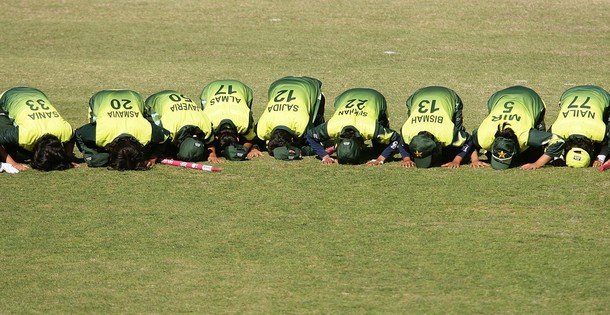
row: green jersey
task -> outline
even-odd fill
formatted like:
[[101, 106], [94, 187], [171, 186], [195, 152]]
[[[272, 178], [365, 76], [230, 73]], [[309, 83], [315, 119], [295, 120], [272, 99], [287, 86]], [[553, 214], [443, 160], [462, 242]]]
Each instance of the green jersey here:
[[258, 137], [264, 140], [268, 140], [273, 130], [279, 126], [290, 130], [298, 137], [302, 137], [309, 126], [313, 124], [322, 99], [321, 84], [319, 80], [307, 77], [286, 77], [272, 83], [268, 92], [268, 103], [257, 124], [257, 133]]
[[560, 98], [559, 107], [560, 105], [559, 115], [551, 128], [552, 132], [564, 138], [568, 138], [571, 135], [579, 135], [584, 136], [595, 142], [602, 142], [606, 137], [607, 128], [610, 105], [610, 94], [603, 89], [597, 86], [575, 86], [565, 91]]
[[332, 117], [325, 123], [323, 123], [311, 129], [307, 133], [307, 141], [319, 157], [323, 157], [328, 154], [320, 144], [330, 139], [340, 140], [343, 132], [346, 127], [350, 127], [355, 129], [363, 140], [372, 140], [374, 148], [377, 144], [382, 144], [386, 146], [381, 155], [387, 159], [399, 145], [399, 137], [398, 133], [389, 128], [389, 121], [387, 115], [387, 106], [385, 98], [382, 94], [375, 90], [366, 88], [355, 88], [346, 91], [336, 97], [334, 105], [335, 111]]
[[327, 126], [328, 135], [334, 139], [339, 139], [344, 128], [348, 126], [354, 127], [365, 141], [377, 138], [381, 143], [388, 144], [391, 135], [383, 133], [382, 138], [379, 138], [378, 127], [378, 121], [382, 114], [387, 114], [387, 106], [385, 98], [382, 94], [375, 90], [366, 88], [355, 88], [346, 91], [337, 96], [334, 103], [335, 111], [332, 117], [327, 122]]
[[502, 126], [505, 122], [514, 131], [517, 136], [521, 151], [527, 149], [529, 140], [530, 130], [534, 128], [543, 117], [545, 110], [545, 104], [536, 92], [526, 87], [520, 86], [514, 86], [494, 93], [490, 98], [487, 105], [489, 114], [483, 121], [477, 130], [477, 136], [476, 140], [482, 149], [490, 150], [492, 144], [499, 126]]
[[128, 134], [136, 138], [142, 145], [146, 145], [150, 142], [152, 135], [152, 131], [150, 123], [144, 116], [144, 102], [140, 94], [130, 90], [103, 90], [93, 95], [89, 102], [89, 117], [91, 121], [96, 123], [96, 133], [95, 137], [97, 146], [104, 147], [109, 144], [121, 134]]
[[401, 133], [405, 144], [411, 143], [411, 139], [422, 131], [429, 131], [443, 146], [462, 146], [469, 137], [463, 126], [463, 120], [462, 113], [463, 105], [461, 100], [457, 94], [452, 90], [444, 87], [436, 86], [430, 86], [418, 90], [406, 100], [407, 112], [407, 119], [403, 125]]
[[379, 119], [383, 117], [387, 123], [387, 106], [385, 97], [376, 90], [365, 88], [356, 88], [345, 91], [335, 99], [335, 111], [332, 117], [326, 122], [312, 129], [309, 133], [312, 139], [318, 142], [323, 142], [329, 139], [340, 140], [342, 131], [346, 127], [351, 127], [355, 128], [364, 140], [375, 140], [380, 143], [388, 145], [398, 141], [399, 137], [396, 132], [383, 125]]
[[0, 144], [8, 143], [17, 144], [28, 151], [32, 151], [35, 143], [39, 138], [45, 134], [51, 134], [57, 136], [61, 142], [65, 143], [71, 140], [73, 135], [73, 130], [70, 124], [64, 119], [61, 116], [44, 93], [37, 89], [29, 87], [16, 87], [3, 92], [0, 96], [0, 113], [7, 116], [12, 121], [14, 128], [3, 129], [0, 133]]
[[195, 126], [200, 128], [205, 135], [205, 139], [201, 139], [207, 144], [211, 143], [214, 139], [212, 127], [212, 123], [205, 115], [201, 107], [189, 98], [180, 93], [173, 90], [163, 90], [148, 97], [145, 102], [145, 108], [155, 124], [168, 130], [172, 138], [174, 143], [177, 142], [179, 137], [178, 132], [185, 126]]
[[218, 130], [222, 123], [230, 121], [234, 125], [237, 130], [238, 134], [242, 135], [247, 140], [251, 140], [256, 136], [251, 108], [253, 99], [253, 93], [250, 87], [237, 80], [218, 80], [210, 83], [203, 88], [200, 98], [204, 113], [210, 120], [215, 130]]
[[554, 157], [558, 157], [562, 154], [565, 141], [560, 137], [555, 134], [544, 131], [544, 122], [545, 104], [536, 92], [526, 87], [520, 86], [514, 86], [497, 92], [492, 95], [488, 102], [489, 115], [483, 121], [479, 127], [472, 132], [472, 141], [476, 147], [491, 151], [491, 146], [495, 138], [496, 133], [506, 122], [506, 126], [512, 129], [517, 137], [520, 153], [531, 147], [544, 147], [544, 154]]

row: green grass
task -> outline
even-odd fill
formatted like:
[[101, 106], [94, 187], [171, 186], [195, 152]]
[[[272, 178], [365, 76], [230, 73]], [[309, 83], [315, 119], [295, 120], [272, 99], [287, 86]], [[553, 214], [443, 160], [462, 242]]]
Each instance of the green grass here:
[[[610, 235], [607, 174], [593, 169], [544, 168], [535, 171], [476, 169], [402, 169], [397, 161], [380, 167], [324, 165], [312, 158], [293, 163], [276, 161], [268, 156], [248, 162], [225, 162], [221, 174], [159, 166], [148, 172], [118, 172], [82, 167], [64, 172], [42, 173], [29, 170], [16, 175], [1, 174], [3, 191], [0, 197], [0, 313], [224, 313], [291, 314], [295, 313], [550, 314], [605, 314], [610, 312]], [[127, 87], [147, 96], [162, 89], [176, 89], [196, 99], [204, 85], [215, 79], [236, 78], [253, 87], [255, 117], [263, 111], [268, 84], [285, 75], [307, 75], [321, 79], [329, 118], [334, 97], [351, 87], [373, 87], [388, 98], [391, 126], [399, 130], [405, 118], [404, 102], [411, 93], [427, 84], [451, 86], [464, 100], [465, 125], [471, 131], [485, 116], [487, 98], [497, 90], [520, 83], [536, 89], [547, 103], [547, 126], [555, 120], [560, 93], [574, 84], [596, 84], [608, 89], [610, 4], [603, 1], [350, 1], [227, 1], [67, 1], [60, 3], [32, 1], [0, 2], [0, 90], [24, 84], [43, 89], [60, 112], [76, 127], [86, 123], [88, 99], [96, 90]]]

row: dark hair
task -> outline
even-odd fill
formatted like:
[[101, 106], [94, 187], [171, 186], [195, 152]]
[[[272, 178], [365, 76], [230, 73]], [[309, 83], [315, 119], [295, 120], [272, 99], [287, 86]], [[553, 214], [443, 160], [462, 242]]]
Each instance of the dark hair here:
[[276, 129], [271, 133], [269, 141], [267, 145], [269, 154], [273, 157], [273, 150], [276, 148], [286, 146], [295, 146], [296, 142], [294, 135], [286, 130], [282, 129]]
[[188, 125], [190, 126], [185, 126], [183, 131], [176, 143], [177, 147], [180, 147], [181, 144], [185, 139], [190, 138], [197, 138], [201, 141], [203, 142], [205, 138], [205, 134], [198, 126]]
[[144, 154], [144, 146], [135, 138], [131, 136], [127, 137], [122, 137], [114, 140], [104, 148], [109, 152], [108, 164], [108, 168], [121, 171], [130, 170], [147, 170], [146, 161]]
[[235, 145], [238, 144], [238, 136], [236, 128], [234, 127], [228, 126], [230, 127], [224, 127], [220, 129], [219, 130], [217, 134], [218, 140], [218, 141], [220, 148], [224, 148], [231, 145]]
[[431, 133], [429, 131], [423, 130], [424, 131], [420, 131], [417, 135], [425, 136], [435, 141], [436, 143], [437, 141], [437, 140], [435, 136]]
[[346, 128], [342, 131], [340, 137], [342, 139], [354, 139], [357, 141], [358, 145], [363, 146], [364, 144], [364, 140], [361, 136], [357, 135], [357, 131], [353, 128], [350, 127]]
[[514, 131], [510, 128], [510, 124], [506, 122], [505, 121], [502, 125], [498, 125], [498, 129], [496, 133], [495, 134], [495, 138], [499, 137], [500, 136], [509, 139], [513, 140], [515, 144], [518, 144], [518, 138]]
[[49, 134], [45, 134], [35, 142], [33, 150], [33, 156], [30, 164], [32, 168], [42, 171], [64, 170], [69, 169], [72, 167], [70, 155], [66, 151], [61, 141], [57, 136]]
[[570, 150], [575, 147], [578, 148], [585, 150], [591, 157], [593, 155], [594, 149], [594, 145], [593, 141], [586, 137], [582, 136], [571, 135], [566, 139], [565, 144], [565, 152], [571, 151]]

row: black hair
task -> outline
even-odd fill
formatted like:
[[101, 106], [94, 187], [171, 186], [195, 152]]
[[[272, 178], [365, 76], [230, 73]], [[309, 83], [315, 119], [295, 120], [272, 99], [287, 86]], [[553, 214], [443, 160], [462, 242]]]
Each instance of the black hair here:
[[592, 156], [595, 148], [593, 141], [588, 138], [583, 136], [571, 135], [566, 139], [565, 144], [565, 152], [567, 152], [576, 147], [584, 150], [591, 156]]
[[420, 131], [417, 135], [425, 136], [431, 139], [437, 143], [438, 143], [438, 141], [434, 135], [428, 131], [423, 130], [425, 131]]
[[286, 146], [294, 146], [297, 142], [293, 134], [287, 130], [281, 129], [276, 129], [271, 133], [269, 141], [267, 145], [269, 154], [273, 157], [273, 150], [276, 148]]
[[177, 147], [180, 147], [181, 144], [185, 139], [190, 138], [197, 138], [201, 141], [203, 142], [205, 138], [205, 134], [198, 126], [190, 125], [189, 126], [185, 126], [183, 131], [176, 143]]
[[72, 168], [71, 159], [70, 155], [66, 151], [61, 141], [56, 135], [46, 134], [36, 140], [33, 150], [33, 156], [30, 162], [30, 166], [34, 169], [42, 171], [64, 170]]
[[130, 170], [147, 170], [146, 161], [144, 153], [144, 147], [135, 137], [130, 136], [128, 137], [121, 137], [113, 141], [105, 147], [109, 154], [108, 162], [109, 162], [108, 168], [121, 171]]
[[218, 141], [220, 148], [223, 149], [228, 146], [238, 144], [238, 134], [236, 128], [231, 126], [227, 126], [229, 127], [223, 127], [219, 129], [217, 133]]
[[515, 144], [518, 144], [518, 138], [513, 129], [509, 127], [511, 126], [508, 122], [504, 122], [502, 125], [498, 125], [498, 129], [496, 133], [495, 134], [495, 138], [500, 137], [504, 137], [504, 138], [513, 140]]
[[351, 127], [346, 127], [341, 133], [340, 138], [343, 139], [352, 139], [356, 140], [357, 143], [361, 148], [364, 144], [364, 139], [360, 136], [359, 135], [355, 129]]

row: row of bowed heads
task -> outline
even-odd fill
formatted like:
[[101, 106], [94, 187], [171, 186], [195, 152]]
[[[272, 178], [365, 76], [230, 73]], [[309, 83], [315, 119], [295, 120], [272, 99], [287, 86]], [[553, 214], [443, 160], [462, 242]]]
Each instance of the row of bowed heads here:
[[[262, 156], [265, 151], [278, 160], [299, 160], [306, 156], [315, 156], [324, 164], [357, 164], [380, 165], [399, 158], [402, 167], [428, 168], [435, 166], [457, 168], [464, 164], [479, 167], [535, 169], [548, 165], [578, 167], [605, 167], [608, 145], [610, 94], [598, 85], [582, 85], [570, 87], [559, 98], [559, 113], [553, 124], [547, 128], [545, 121], [546, 105], [535, 91], [525, 86], [512, 86], [493, 93], [487, 103], [488, 114], [479, 126], [470, 131], [465, 130], [462, 112], [464, 105], [456, 92], [447, 87], [431, 86], [420, 88], [406, 99], [407, 117], [399, 130], [390, 125], [385, 97], [373, 88], [351, 88], [334, 98], [332, 114], [326, 116], [328, 106], [320, 80], [310, 77], [288, 76], [277, 80], [269, 86], [266, 106], [258, 119], [254, 119], [252, 111], [253, 90], [239, 80], [217, 80], [205, 85], [197, 101], [175, 90], [163, 90], [144, 98], [137, 92], [127, 89], [102, 90], [91, 96], [88, 106], [88, 123], [75, 129], [66, 121], [44, 92], [32, 87], [13, 87], [0, 94], [0, 171], [14, 173], [31, 168], [45, 171], [69, 169], [85, 163], [90, 167], [104, 167], [117, 170], [147, 170], [163, 159], [191, 162], [221, 163], [226, 160], [241, 161]], [[83, 158], [74, 156], [75, 146]]]

